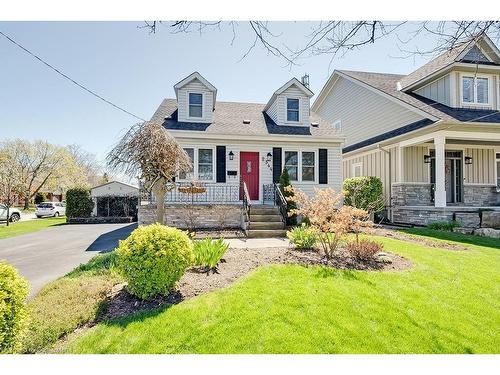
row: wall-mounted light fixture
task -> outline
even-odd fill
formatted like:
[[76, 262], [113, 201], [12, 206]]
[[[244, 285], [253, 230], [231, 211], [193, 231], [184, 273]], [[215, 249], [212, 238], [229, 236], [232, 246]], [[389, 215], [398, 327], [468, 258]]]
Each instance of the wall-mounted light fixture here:
[[266, 162], [269, 162], [267, 163], [271, 162], [272, 159], [272, 155], [269, 151], [266, 156]]
[[233, 160], [234, 158], [234, 154], [231, 150], [228, 155], [229, 156], [229, 160]]
[[424, 163], [427, 164], [431, 163], [431, 156], [429, 155], [424, 155]]
[[468, 156], [465, 156], [464, 161], [465, 159], [465, 164], [467, 165], [471, 165], [473, 161], [472, 157]]

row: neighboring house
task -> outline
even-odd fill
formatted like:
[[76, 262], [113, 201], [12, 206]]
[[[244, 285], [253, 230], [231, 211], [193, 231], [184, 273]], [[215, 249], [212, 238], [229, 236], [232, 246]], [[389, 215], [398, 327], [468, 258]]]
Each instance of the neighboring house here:
[[92, 216], [105, 217], [126, 217], [128, 216], [135, 217], [138, 202], [139, 192], [139, 188], [128, 184], [116, 181], [111, 181], [91, 188], [91, 197], [94, 202], [94, 207]]
[[366, 175], [380, 177], [383, 182], [390, 220], [401, 223], [426, 224], [431, 221], [458, 219], [469, 220], [478, 226], [480, 209], [500, 210], [500, 51], [486, 35], [460, 45], [441, 55], [410, 74], [406, 75], [339, 70], [332, 74], [311, 108], [347, 136], [343, 151], [343, 174], [345, 178]]
[[[193, 169], [177, 177], [178, 186], [167, 195], [167, 202], [174, 203], [188, 202], [214, 204], [252, 205], [252, 209], [263, 214], [272, 212], [256, 206], [273, 205], [276, 199], [276, 185], [284, 168], [288, 170], [292, 184], [308, 193], [313, 193], [314, 187], [340, 190], [342, 181], [341, 160], [341, 144], [345, 139], [331, 124], [310, 110], [310, 100], [313, 94], [302, 82], [294, 78], [290, 80], [274, 92], [266, 104], [216, 101], [217, 89], [196, 71], [174, 86], [176, 99], [164, 99], [150, 121], [161, 123], [183, 147], [193, 162]], [[187, 194], [181, 187], [193, 181], [202, 188], [198, 194]], [[210, 212], [205, 207], [206, 225], [214, 225]]]

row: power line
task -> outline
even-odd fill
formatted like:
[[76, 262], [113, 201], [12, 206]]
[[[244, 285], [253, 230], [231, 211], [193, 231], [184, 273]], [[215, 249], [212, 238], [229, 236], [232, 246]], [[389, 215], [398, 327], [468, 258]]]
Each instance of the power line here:
[[108, 104], [125, 113], [137, 119], [143, 121], [147, 121], [140, 117], [113, 103], [90, 89], [79, 83], [58, 69], [42, 59], [42, 58], [33, 53], [10, 37], [1, 31], [0, 30], [0, 35], [4, 36], [8, 40], [15, 45], [51, 69], [77, 86], [94, 96]]

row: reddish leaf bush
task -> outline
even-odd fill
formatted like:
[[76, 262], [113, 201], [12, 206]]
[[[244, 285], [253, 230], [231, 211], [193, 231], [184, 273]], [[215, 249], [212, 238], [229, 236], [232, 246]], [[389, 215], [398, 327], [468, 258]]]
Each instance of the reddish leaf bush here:
[[352, 241], [346, 244], [346, 248], [347, 252], [354, 258], [357, 260], [369, 260], [373, 259], [378, 252], [382, 251], [383, 245], [377, 242], [365, 239], [357, 241]]

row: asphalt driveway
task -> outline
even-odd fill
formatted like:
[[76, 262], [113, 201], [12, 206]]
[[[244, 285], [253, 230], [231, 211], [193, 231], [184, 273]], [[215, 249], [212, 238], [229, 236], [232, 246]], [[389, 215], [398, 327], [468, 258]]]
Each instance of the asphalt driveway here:
[[85, 263], [91, 258], [99, 253], [108, 252], [114, 249], [118, 244], [118, 240], [126, 238], [132, 230], [136, 228], [137, 224], [85, 224], [80, 225], [66, 225], [50, 227], [44, 230], [10, 238], [0, 240], [0, 259], [4, 259], [18, 269], [21, 274], [28, 279], [31, 285], [30, 296], [36, 294], [43, 285], [64, 275], [80, 264]]

